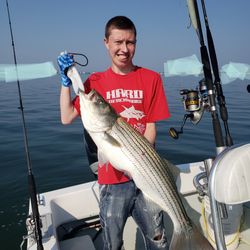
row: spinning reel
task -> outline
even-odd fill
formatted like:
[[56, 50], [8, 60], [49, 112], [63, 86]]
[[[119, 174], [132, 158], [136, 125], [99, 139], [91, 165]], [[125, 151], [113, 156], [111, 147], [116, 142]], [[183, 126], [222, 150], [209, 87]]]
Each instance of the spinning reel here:
[[209, 111], [210, 110], [210, 106], [208, 101], [208, 97], [206, 84], [205, 79], [203, 79], [199, 81], [199, 85], [197, 86], [195, 90], [191, 89], [184, 89], [180, 90], [180, 95], [183, 96], [182, 100], [184, 107], [185, 111], [189, 113], [184, 115], [183, 121], [181, 127], [179, 131], [172, 127], [169, 130], [169, 135], [174, 139], [178, 139], [180, 134], [184, 133], [183, 132], [183, 128], [185, 124], [187, 119], [191, 119], [189, 120], [195, 125], [199, 123], [205, 110]]

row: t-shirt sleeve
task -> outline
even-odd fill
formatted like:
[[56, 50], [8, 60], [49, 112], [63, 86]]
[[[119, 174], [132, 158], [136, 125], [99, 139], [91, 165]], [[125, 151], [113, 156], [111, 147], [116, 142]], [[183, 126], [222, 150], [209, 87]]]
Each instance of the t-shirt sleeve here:
[[169, 118], [170, 114], [168, 105], [164, 89], [162, 80], [159, 74], [153, 82], [152, 86], [149, 91], [152, 93], [148, 93], [148, 97], [147, 114], [147, 121], [148, 123], [157, 121]]
[[79, 115], [81, 114], [80, 111], [80, 100], [79, 96], [77, 96], [73, 99], [72, 103], [74, 107], [77, 111]]

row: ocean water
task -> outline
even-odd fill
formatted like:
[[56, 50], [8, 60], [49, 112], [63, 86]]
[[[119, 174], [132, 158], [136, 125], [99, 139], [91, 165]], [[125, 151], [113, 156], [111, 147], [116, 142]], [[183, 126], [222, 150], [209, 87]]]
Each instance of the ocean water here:
[[[21, 87], [30, 154], [33, 174], [34, 174], [38, 193], [94, 180], [94, 177], [88, 166], [83, 144], [82, 125], [79, 119], [69, 126], [64, 126], [60, 123], [59, 106], [59, 96], [60, 86], [58, 77], [21, 82]], [[1, 250], [13, 250], [18, 249], [26, 232], [25, 227], [25, 221], [28, 210], [28, 198], [27, 169], [22, 126], [21, 113], [19, 109], [19, 99], [16, 83], [0, 83], [0, 168], [1, 172], [0, 181], [0, 234]], [[200, 79], [189, 77], [174, 78], [164, 79], [164, 83], [171, 114], [171, 119], [158, 123], [157, 151], [164, 157], [177, 164], [182, 163], [200, 161], [216, 155], [216, 150], [212, 128], [211, 113], [205, 112], [201, 120], [196, 126], [189, 121], [186, 122], [183, 133], [178, 140], [174, 140], [167, 135], [170, 127], [180, 128], [185, 113], [179, 92], [182, 89], [195, 89]], [[234, 144], [250, 142], [250, 94], [246, 91], [246, 87], [249, 82], [243, 81], [236, 81], [223, 86], [229, 117], [228, 123]], [[221, 123], [223, 133], [224, 133], [223, 124]]]

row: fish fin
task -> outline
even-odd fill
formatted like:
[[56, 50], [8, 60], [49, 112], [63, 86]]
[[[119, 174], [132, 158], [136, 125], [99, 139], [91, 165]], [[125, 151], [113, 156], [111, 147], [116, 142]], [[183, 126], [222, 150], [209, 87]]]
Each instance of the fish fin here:
[[149, 195], [144, 192], [142, 192], [144, 198], [146, 202], [157, 209], [158, 212], [159, 208], [162, 208], [165, 212], [165, 206], [164, 202], [154, 202], [156, 201], [149, 196]]
[[174, 181], [175, 183], [177, 179], [180, 174], [180, 169], [175, 165], [166, 159], [164, 157], [163, 160], [166, 164], [169, 170], [170, 170], [169, 172], [171, 173], [172, 177], [172, 178]]
[[150, 198], [150, 196], [143, 192], [142, 192], [144, 199], [148, 202], [154, 202], [152, 198]]
[[174, 249], [183, 250], [214, 250], [214, 249], [209, 242], [197, 228], [198, 227], [192, 226], [192, 229], [188, 232], [175, 232], [174, 230], [170, 246], [170, 250], [176, 250]]
[[109, 161], [105, 156], [99, 149], [98, 152], [98, 162], [101, 168], [102, 167], [105, 165], [107, 170], [109, 162]]
[[104, 137], [105, 140], [107, 141], [113, 146], [117, 147], [121, 147], [121, 144], [111, 135], [105, 132]]

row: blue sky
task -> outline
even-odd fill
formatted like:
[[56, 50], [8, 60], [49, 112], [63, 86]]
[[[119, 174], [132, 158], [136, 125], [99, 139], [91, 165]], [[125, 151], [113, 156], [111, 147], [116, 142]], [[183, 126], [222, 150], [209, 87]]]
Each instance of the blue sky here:
[[[185, 0], [129, 0], [125, 1], [111, 0], [73, 0], [69, 1], [53, 0], [36, 1], [32, 0], [9, 0], [18, 63], [38, 63], [48, 61], [56, 62], [57, 57], [61, 51], [83, 52], [89, 57], [89, 64], [85, 71], [94, 71], [103, 70], [109, 66], [109, 58], [103, 43], [104, 27], [108, 19], [116, 15], [126, 15], [134, 21], [138, 31], [136, 56], [134, 62], [138, 65], [147, 67], [159, 71], [163, 71], [163, 63], [169, 59], [184, 57], [196, 54], [200, 57], [199, 50], [199, 41], [193, 28], [188, 28], [190, 23]], [[219, 65], [222, 66], [230, 61], [250, 64], [250, 0], [211, 0], [206, 2], [208, 18], [215, 44]], [[0, 5], [0, 28], [1, 32], [0, 63], [13, 63], [13, 59], [5, 0], [1, 0]]]

